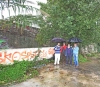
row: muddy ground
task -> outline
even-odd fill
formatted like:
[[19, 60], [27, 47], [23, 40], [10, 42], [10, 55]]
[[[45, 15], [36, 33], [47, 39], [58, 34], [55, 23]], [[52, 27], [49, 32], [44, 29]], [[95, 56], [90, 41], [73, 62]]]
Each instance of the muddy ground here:
[[70, 66], [71, 65], [67, 65], [64, 63], [62, 63], [59, 65], [54, 66], [52, 62], [52, 64], [49, 64], [45, 66], [40, 69], [40, 75], [37, 77], [30, 79], [29, 79], [26, 81], [22, 82], [18, 84], [14, 84], [8, 87], [100, 87], [100, 59], [96, 59], [94, 60], [93, 60], [89, 62], [85, 63], [81, 63], [79, 66], [79, 68], [75, 68], [74, 65]]

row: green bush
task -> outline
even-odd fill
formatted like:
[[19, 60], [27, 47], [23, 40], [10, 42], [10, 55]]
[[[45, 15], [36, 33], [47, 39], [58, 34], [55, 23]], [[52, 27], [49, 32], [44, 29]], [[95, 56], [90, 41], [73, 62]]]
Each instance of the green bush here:
[[90, 53], [85, 55], [88, 57], [93, 57], [98, 58], [99, 53]]
[[81, 63], [89, 61], [89, 60], [80, 54], [79, 55], [79, 62], [81, 62]]
[[0, 72], [0, 82], [1, 84], [3, 80], [3, 83], [6, 83], [18, 80], [19, 79], [23, 78], [25, 71], [28, 69], [29, 63], [28, 61], [23, 61], [19, 62], [16, 62], [12, 65], [8, 65], [2, 66], [2, 68]]
[[[15, 61], [13, 65], [0, 65], [0, 85], [6, 84], [7, 83], [16, 82], [20, 82], [26, 80], [28, 78], [30, 78], [38, 75], [39, 73], [37, 67], [38, 69], [38, 67], [35, 66], [41, 66], [41, 68], [43, 64], [46, 64], [51, 62], [51, 60], [43, 59], [45, 60], [37, 61], [19, 61], [21, 62]], [[35, 67], [37, 68], [35, 68], [33, 67]]]

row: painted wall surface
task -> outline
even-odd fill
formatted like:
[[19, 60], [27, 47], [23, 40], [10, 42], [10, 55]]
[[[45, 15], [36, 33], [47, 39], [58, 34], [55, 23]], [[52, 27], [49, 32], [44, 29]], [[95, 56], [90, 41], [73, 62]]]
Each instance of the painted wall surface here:
[[47, 47], [43, 48], [30, 48], [16, 49], [10, 49], [0, 50], [0, 64], [10, 64], [14, 63], [14, 60], [20, 61], [25, 60], [29, 60], [30, 61], [34, 59], [35, 57], [39, 55], [39, 58], [37, 59], [42, 60], [44, 58], [48, 59], [52, 57], [54, 53], [53, 47]]

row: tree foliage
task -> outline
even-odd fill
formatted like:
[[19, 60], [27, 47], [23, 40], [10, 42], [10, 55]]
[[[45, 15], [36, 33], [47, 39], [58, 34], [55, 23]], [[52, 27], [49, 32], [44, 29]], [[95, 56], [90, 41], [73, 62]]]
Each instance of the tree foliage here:
[[86, 45], [92, 43], [98, 43], [100, 39], [100, 28], [99, 24], [100, 14], [100, 1], [98, 0], [48, 0], [47, 3], [48, 4], [41, 4], [40, 2], [41, 8], [42, 10], [49, 14], [49, 16], [45, 17], [41, 17], [41, 18], [38, 23], [39, 23], [40, 29], [39, 33], [37, 37], [37, 40], [42, 44], [47, 42], [53, 38], [54, 37], [61, 37], [66, 39], [67, 40], [71, 37], [78, 37], [83, 40], [82, 44]]

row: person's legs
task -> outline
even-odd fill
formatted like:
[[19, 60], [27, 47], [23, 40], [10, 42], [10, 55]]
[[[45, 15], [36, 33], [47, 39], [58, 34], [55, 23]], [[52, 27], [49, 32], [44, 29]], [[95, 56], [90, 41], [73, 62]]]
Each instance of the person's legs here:
[[70, 56], [68, 56], [68, 64], [70, 64]]
[[72, 65], [72, 56], [70, 56], [70, 65]]
[[57, 64], [59, 64], [60, 60], [60, 54], [57, 54]]
[[78, 66], [78, 54], [76, 54], [76, 66]]
[[57, 54], [55, 54], [54, 66], [55, 65], [57, 64]]
[[76, 67], [76, 56], [77, 55], [73, 54], [74, 64]]
[[66, 58], [64, 53], [62, 51], [60, 58], [61, 61], [64, 62], [65, 62]]
[[78, 65], [78, 54], [73, 54], [75, 67], [79, 66]]

